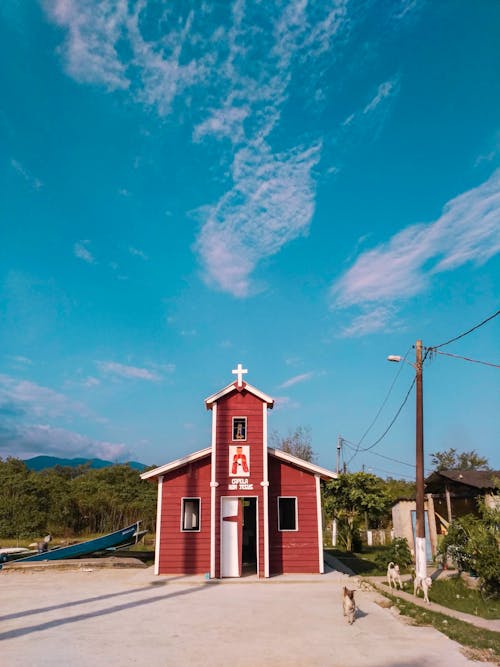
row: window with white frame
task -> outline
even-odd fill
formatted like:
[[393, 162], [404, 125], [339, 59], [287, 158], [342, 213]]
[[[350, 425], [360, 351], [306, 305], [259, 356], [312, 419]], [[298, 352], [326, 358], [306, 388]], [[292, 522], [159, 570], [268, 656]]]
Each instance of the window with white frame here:
[[278, 497], [278, 531], [297, 531], [297, 497]]
[[200, 531], [200, 524], [201, 502], [200, 498], [182, 498], [181, 517], [181, 531]]
[[247, 438], [247, 417], [233, 417], [232, 422], [233, 426], [232, 433], [232, 441], [245, 441]]

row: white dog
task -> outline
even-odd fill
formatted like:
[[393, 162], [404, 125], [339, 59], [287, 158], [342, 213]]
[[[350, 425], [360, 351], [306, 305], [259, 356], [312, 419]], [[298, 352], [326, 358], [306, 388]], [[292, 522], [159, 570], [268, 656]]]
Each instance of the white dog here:
[[403, 589], [402, 582], [400, 575], [400, 570], [399, 565], [392, 562], [389, 562], [387, 570], [387, 581], [390, 588], [392, 589], [393, 583], [396, 590], [398, 587], [401, 589]]
[[422, 577], [415, 576], [414, 583], [414, 595], [418, 597], [418, 591], [421, 590], [423, 591], [424, 601], [430, 604], [430, 601], [428, 597], [428, 592], [432, 585], [432, 579], [429, 577], [422, 578]]
[[355, 618], [356, 610], [356, 606], [354, 598], [354, 590], [351, 590], [344, 586], [343, 589], [343, 614], [347, 619], [349, 624], [353, 624]]

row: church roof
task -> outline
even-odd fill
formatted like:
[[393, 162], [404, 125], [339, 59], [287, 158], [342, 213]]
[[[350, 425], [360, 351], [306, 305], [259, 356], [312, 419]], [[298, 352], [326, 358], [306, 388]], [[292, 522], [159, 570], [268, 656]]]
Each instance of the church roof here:
[[267, 395], [248, 383], [242, 382], [239, 387], [237, 381], [232, 383], [205, 399], [205, 404], [207, 409], [211, 409], [216, 402], [223, 397], [235, 391], [241, 392], [246, 391], [252, 394], [267, 404], [271, 410], [274, 404], [274, 399]]
[[292, 464], [314, 474], [318, 474], [323, 479], [327, 481], [338, 477], [337, 473], [324, 468], [288, 453], [281, 450], [268, 447], [268, 453], [278, 459]]
[[[296, 466], [313, 474], [319, 475], [321, 479], [328, 480], [337, 478], [337, 474], [329, 470], [277, 449], [268, 447], [268, 454], [278, 459]], [[142, 480], [152, 479], [158, 477], [188, 464], [209, 456], [212, 452], [212, 448], [208, 447], [166, 464], [140, 474]]]
[[153, 478], [159, 476], [200, 459], [211, 454], [213, 448], [209, 447], [195, 452], [166, 464], [140, 474], [142, 480]]

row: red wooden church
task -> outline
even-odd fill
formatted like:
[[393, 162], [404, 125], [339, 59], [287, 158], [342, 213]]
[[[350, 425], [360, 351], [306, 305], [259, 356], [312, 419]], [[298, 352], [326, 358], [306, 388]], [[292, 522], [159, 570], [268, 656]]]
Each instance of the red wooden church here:
[[336, 477], [334, 473], [279, 450], [268, 447], [267, 412], [273, 408], [273, 399], [244, 381], [242, 376], [248, 371], [239, 365], [233, 372], [238, 379], [205, 400], [206, 408], [212, 411], [212, 445], [207, 448], [141, 474], [142, 479], [158, 482], [155, 574], [209, 574], [210, 578], [235, 577], [253, 573], [263, 577], [284, 573], [323, 573], [323, 543], [320, 480], [330, 480]]

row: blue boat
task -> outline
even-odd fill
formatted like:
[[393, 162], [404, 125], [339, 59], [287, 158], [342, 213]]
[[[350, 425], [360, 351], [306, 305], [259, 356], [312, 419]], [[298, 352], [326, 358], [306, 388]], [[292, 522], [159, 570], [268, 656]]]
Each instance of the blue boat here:
[[111, 550], [137, 543], [140, 538], [146, 532], [139, 530], [140, 521], [130, 525], [130, 526], [103, 536], [72, 545], [59, 547], [50, 550], [25, 557], [16, 559], [16, 563], [25, 563], [30, 562], [76, 558], [94, 553], [100, 551]]

